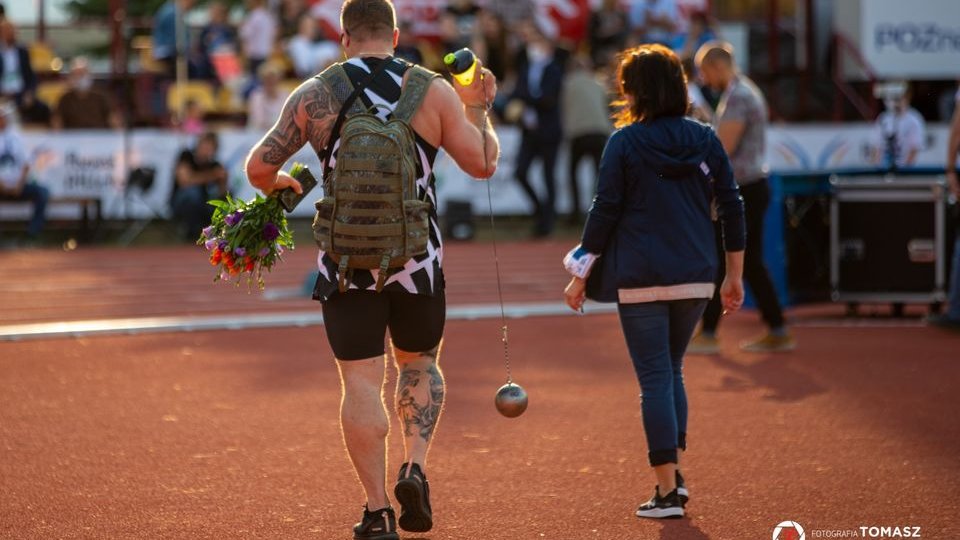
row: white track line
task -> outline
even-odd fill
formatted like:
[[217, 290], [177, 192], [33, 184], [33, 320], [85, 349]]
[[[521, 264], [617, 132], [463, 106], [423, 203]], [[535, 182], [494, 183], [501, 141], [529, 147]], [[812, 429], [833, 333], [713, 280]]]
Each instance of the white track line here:
[[[112, 335], [134, 335], [152, 333], [209, 331], [214, 330], [235, 330], [255, 328], [301, 327], [323, 325], [323, 319], [319, 309], [315, 310], [234, 316], [179, 316], [132, 318], [41, 323], [0, 326], [0, 341], [10, 341]], [[521, 303], [505, 305], [505, 314], [510, 318], [570, 315], [574, 314], [564, 303]], [[447, 320], [479, 320], [501, 317], [499, 304], [478, 304], [448, 307]], [[603, 313], [615, 313], [615, 304], [588, 303], [585, 309], [588, 314]]]

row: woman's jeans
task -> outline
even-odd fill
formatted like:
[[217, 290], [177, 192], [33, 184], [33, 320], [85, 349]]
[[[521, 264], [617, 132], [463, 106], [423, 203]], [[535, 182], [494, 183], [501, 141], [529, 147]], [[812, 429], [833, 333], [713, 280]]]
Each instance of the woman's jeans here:
[[675, 301], [617, 305], [627, 345], [641, 387], [642, 419], [648, 445], [648, 457], [652, 466], [678, 462], [677, 448], [686, 449], [687, 403], [682, 371], [683, 355], [707, 303], [707, 298]]

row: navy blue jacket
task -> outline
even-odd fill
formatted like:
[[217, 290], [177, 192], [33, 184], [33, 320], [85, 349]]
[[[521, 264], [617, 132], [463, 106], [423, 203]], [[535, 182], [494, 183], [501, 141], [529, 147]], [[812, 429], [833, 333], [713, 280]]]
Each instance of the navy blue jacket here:
[[718, 257], [710, 206], [715, 198], [726, 251], [744, 250], [745, 238], [743, 205], [728, 157], [710, 126], [683, 117], [666, 117], [649, 122], [635, 123], [619, 130], [610, 137], [601, 160], [598, 188], [582, 237], [582, 246], [589, 252], [602, 255], [592, 271], [587, 286], [587, 297], [602, 302], [617, 302], [619, 289], [715, 282], [718, 271]]

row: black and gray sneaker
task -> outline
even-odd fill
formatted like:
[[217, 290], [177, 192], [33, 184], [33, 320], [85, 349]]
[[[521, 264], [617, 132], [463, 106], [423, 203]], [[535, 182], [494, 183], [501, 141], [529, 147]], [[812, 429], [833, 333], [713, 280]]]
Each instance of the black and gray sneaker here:
[[431, 530], [433, 525], [431, 504], [429, 498], [429, 485], [418, 463], [406, 463], [400, 469], [399, 476], [394, 492], [397, 500], [401, 506], [401, 514], [399, 520], [399, 525], [403, 530], [411, 532], [426, 532]]
[[684, 516], [684, 510], [676, 489], [662, 497], [657, 486], [654, 496], [647, 502], [639, 506], [636, 512], [636, 516], [644, 518], [664, 519], [665, 518], [680, 518]]
[[675, 479], [676, 477], [676, 490], [682, 505], [685, 507], [689, 499], [689, 492], [685, 485], [684, 479], [679, 470], [677, 469]]
[[394, 510], [390, 507], [374, 511], [370, 511], [365, 505], [363, 517], [360, 523], [355, 524], [354, 529], [354, 540], [400, 540], [396, 527], [396, 518]]

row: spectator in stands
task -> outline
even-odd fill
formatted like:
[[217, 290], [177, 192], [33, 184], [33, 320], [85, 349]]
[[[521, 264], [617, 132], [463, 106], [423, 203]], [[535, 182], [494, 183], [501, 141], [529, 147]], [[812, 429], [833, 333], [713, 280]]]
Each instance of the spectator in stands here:
[[304, 0], [281, 0], [279, 12], [279, 34], [282, 39], [290, 38], [298, 33], [301, 20], [308, 16], [308, 8]]
[[50, 119], [50, 109], [36, 98], [37, 79], [31, 65], [28, 48], [17, 43], [16, 28], [9, 19], [4, 18], [0, 25], [0, 98], [13, 101], [19, 110], [21, 120], [26, 123], [48, 124]]
[[688, 30], [684, 39], [682, 48], [678, 55], [682, 60], [688, 59], [693, 59], [697, 51], [706, 43], [717, 39], [717, 34], [713, 27], [711, 20], [707, 12], [701, 11], [696, 11], [690, 17], [690, 21]]
[[509, 48], [507, 29], [502, 18], [497, 14], [489, 10], [482, 10], [478, 15], [477, 23], [478, 27], [474, 44], [474, 50], [483, 61], [483, 65], [487, 68], [501, 81], [505, 80], [511, 67], [510, 61], [514, 55]]
[[[176, 61], [178, 49], [177, 22], [177, 16], [183, 18], [194, 6], [196, 0], [167, 0], [159, 9], [153, 19], [154, 26], [152, 38], [153, 58], [163, 65], [168, 75], [173, 76], [176, 72]], [[188, 27], [184, 23], [181, 50], [188, 51], [190, 40]]]
[[11, 104], [4, 103], [0, 105], [0, 200], [11, 201], [27, 201], [33, 203], [33, 214], [28, 226], [28, 237], [31, 242], [36, 241], [43, 229], [45, 222], [46, 207], [49, 197], [49, 191], [44, 187], [29, 181], [30, 159], [27, 149], [13, 122], [15, 111]]
[[587, 55], [579, 55], [572, 62], [572, 69], [564, 83], [562, 95], [562, 115], [565, 134], [569, 141], [570, 154], [569, 175], [572, 203], [569, 219], [571, 223], [579, 224], [583, 217], [577, 171], [581, 161], [587, 157], [593, 161], [593, 179], [598, 174], [601, 157], [608, 137], [613, 130], [610, 113], [607, 89], [598, 79], [592, 69], [592, 63]]
[[315, 19], [310, 16], [305, 16], [300, 19], [298, 33], [287, 42], [287, 51], [297, 76], [301, 78], [311, 77], [324, 69], [342, 56], [339, 44], [326, 40], [320, 35], [318, 25]]
[[419, 45], [419, 40], [413, 30], [413, 23], [409, 20], [398, 20], [398, 24], [399, 34], [396, 49], [395, 47], [394, 55], [415, 64], [422, 64], [424, 61], [423, 55]]
[[626, 12], [622, 9], [618, 0], [603, 0], [600, 8], [592, 12], [589, 25], [589, 40], [593, 63], [599, 66], [608, 64], [611, 58], [624, 49], [630, 30], [629, 22]]
[[248, 112], [247, 129], [264, 132], [270, 129], [278, 119], [290, 92], [281, 88], [281, 73], [279, 68], [272, 63], [269, 62], [261, 65], [258, 75], [261, 84], [252, 91], [248, 103]]
[[4, 20], [6, 16], [5, 13], [5, 8], [4, 4], [0, 3], [0, 21]]
[[525, 22], [534, 19], [537, 14], [535, 5], [533, 0], [488, 0], [485, 4], [485, 9], [489, 10], [497, 14], [503, 22], [508, 25], [508, 30], [512, 35], [527, 23]]
[[871, 162], [875, 164], [891, 166], [891, 154], [896, 167], [915, 165], [918, 153], [924, 148], [926, 138], [925, 123], [921, 114], [910, 105], [911, 93], [908, 85], [904, 84], [904, 91], [900, 97], [885, 100], [886, 110], [879, 115], [875, 123], [871, 144]]
[[229, 12], [225, 3], [218, 0], [210, 3], [208, 7], [208, 23], [201, 31], [197, 45], [194, 63], [194, 72], [191, 77], [206, 80], [219, 80], [213, 61], [213, 56], [218, 53], [236, 51], [236, 32], [229, 22], [228, 18]]
[[957, 159], [960, 152], [960, 90], [958, 90], [956, 96], [957, 105], [954, 109], [949, 132], [948, 147], [945, 168], [948, 187], [955, 200], [953, 217], [955, 222], [956, 232], [953, 255], [951, 275], [949, 285], [949, 294], [945, 313], [933, 316], [928, 319], [931, 324], [942, 327], [960, 331], [960, 183], [957, 172]]
[[71, 63], [68, 82], [69, 88], [62, 96], [54, 112], [52, 123], [54, 129], [99, 129], [120, 128], [122, 123], [116, 108], [108, 96], [93, 87], [93, 80], [86, 57], [77, 57]]
[[[795, 341], [786, 328], [783, 313], [772, 280], [763, 260], [763, 221], [771, 198], [765, 163], [765, 141], [768, 118], [768, 110], [764, 96], [751, 80], [737, 71], [732, 46], [723, 42], [708, 42], [696, 54], [697, 67], [705, 83], [723, 94], [714, 116], [714, 125], [719, 139], [728, 155], [744, 202], [746, 227], [746, 245], [743, 276], [753, 293], [764, 320], [769, 328], [767, 335], [740, 345], [742, 349], [749, 352], [789, 351], [795, 348]], [[701, 333], [690, 343], [690, 351], [702, 354], [716, 354], [719, 350], [716, 334], [722, 312], [720, 298], [716, 294], [705, 311]], [[716, 231], [718, 249], [722, 244], [722, 235], [719, 226]], [[717, 283], [718, 287], [725, 275], [722, 264]]]
[[205, 120], [206, 112], [199, 101], [192, 99], [188, 99], [184, 104], [183, 117], [179, 122], [180, 131], [186, 134], [191, 135], [198, 136], [207, 131]]
[[278, 35], [278, 20], [269, 9], [265, 0], [247, 0], [248, 13], [240, 28], [239, 35], [241, 40], [243, 52], [247, 60], [248, 73], [255, 78], [259, 68], [272, 54]]
[[450, 0], [445, 10], [441, 15], [440, 24], [442, 34], [444, 51], [449, 52], [472, 46], [477, 28], [477, 19], [482, 9], [472, 0]]
[[669, 46], [675, 45], [676, 35], [679, 28], [679, 14], [676, 0], [637, 0], [632, 3], [630, 13], [630, 23], [632, 31], [632, 38], [635, 43], [657, 43]]
[[[526, 46], [519, 54], [516, 85], [505, 113], [508, 121], [520, 123], [522, 130], [522, 139], [515, 172], [516, 178], [533, 206], [536, 219], [534, 235], [538, 237], [550, 236], [554, 226], [556, 190], [555, 169], [559, 145], [563, 135], [561, 120], [560, 93], [563, 85], [565, 56], [533, 21], [529, 20], [518, 28]], [[538, 159], [542, 162], [546, 194], [541, 198], [529, 181], [528, 173], [533, 161]]]
[[202, 229], [209, 224], [213, 213], [213, 208], [207, 204], [207, 200], [223, 197], [227, 192], [228, 173], [217, 159], [219, 140], [216, 133], [207, 132], [199, 136], [193, 150], [186, 149], [182, 151], [175, 166], [173, 191], [171, 197], [171, 205], [175, 219], [180, 225], [184, 239], [191, 240], [198, 238]]
[[696, 73], [695, 60], [691, 57], [681, 59], [683, 70], [687, 80], [687, 90], [690, 103], [690, 108], [688, 112], [688, 116], [702, 122], [711, 123], [713, 116], [713, 110], [706, 98], [699, 83], [699, 77]]

